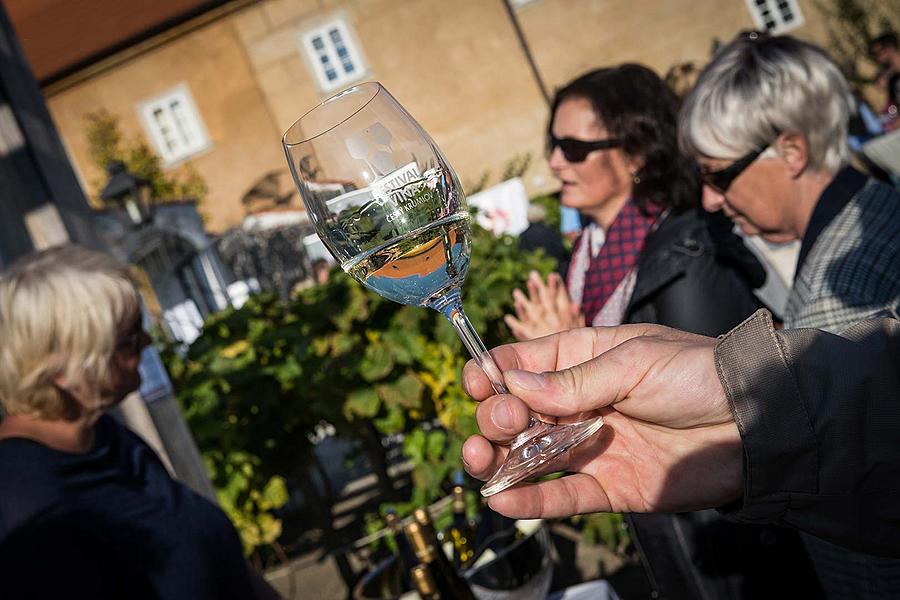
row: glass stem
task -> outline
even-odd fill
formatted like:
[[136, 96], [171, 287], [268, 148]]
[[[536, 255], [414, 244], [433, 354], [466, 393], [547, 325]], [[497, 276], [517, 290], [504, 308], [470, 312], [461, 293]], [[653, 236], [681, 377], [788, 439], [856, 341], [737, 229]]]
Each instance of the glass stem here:
[[468, 351], [488, 377], [494, 390], [498, 394], [508, 394], [503, 378], [502, 373], [483, 343], [460, 305], [453, 308], [447, 316]]
[[[509, 394], [508, 390], [505, 385], [502, 373], [469, 320], [462, 307], [459, 291], [454, 291], [441, 298], [430, 303], [430, 307], [442, 313], [450, 321], [469, 353], [487, 376], [496, 394]], [[554, 424], [538, 417], [534, 412], [530, 412], [529, 430], [539, 423], [545, 426]], [[526, 430], [513, 443], [513, 447], [515, 447], [533, 433]]]
[[493, 388], [497, 394], [507, 394], [508, 391], [504, 383], [502, 373], [482, 341], [463, 310], [458, 288], [441, 297], [431, 301], [428, 305], [444, 315], [453, 326], [469, 353], [489, 378]]

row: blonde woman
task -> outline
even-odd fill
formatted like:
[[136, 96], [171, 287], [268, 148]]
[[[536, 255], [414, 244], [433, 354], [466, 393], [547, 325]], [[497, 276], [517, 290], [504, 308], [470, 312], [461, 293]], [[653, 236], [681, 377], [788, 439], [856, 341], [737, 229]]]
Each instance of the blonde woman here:
[[139, 357], [150, 340], [144, 330], [137, 291], [125, 268], [106, 255], [68, 245], [34, 254], [13, 265], [0, 279], [0, 402], [5, 416], [0, 424], [0, 571], [4, 598], [33, 597], [147, 598], [197, 599], [274, 597], [274, 592], [253, 575], [244, 559], [238, 535], [222, 511], [169, 476], [156, 454], [140, 439], [104, 412], [140, 386]]

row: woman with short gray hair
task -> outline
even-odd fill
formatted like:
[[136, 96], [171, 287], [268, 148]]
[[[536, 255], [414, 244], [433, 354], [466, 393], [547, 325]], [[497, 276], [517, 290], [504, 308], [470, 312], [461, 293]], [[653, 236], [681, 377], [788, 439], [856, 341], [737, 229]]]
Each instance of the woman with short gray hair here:
[[743, 35], [719, 51], [712, 62], [703, 70], [694, 88], [685, 99], [680, 111], [679, 140], [682, 149], [687, 155], [737, 159], [749, 153], [769, 149], [781, 133], [790, 131], [802, 134], [808, 147], [808, 165], [811, 170], [836, 172], [849, 163], [849, 147], [847, 143], [847, 127], [854, 102], [846, 80], [834, 62], [818, 47], [787, 36], [770, 38], [764, 34], [752, 32]]
[[[758, 235], [770, 242], [801, 241], [794, 281], [783, 316], [785, 328], [815, 328], [840, 333], [857, 322], [900, 305], [900, 192], [849, 167], [847, 128], [852, 101], [846, 80], [824, 50], [787, 36], [773, 37], [754, 32], [741, 35], [722, 49], [704, 70], [681, 108], [679, 138], [681, 149], [698, 160], [704, 185], [703, 204], [708, 211], [722, 211], [748, 235]], [[827, 596], [865, 598], [896, 597], [900, 573], [900, 561], [855, 553], [808, 535], [803, 539]], [[836, 374], [823, 372], [823, 386], [838, 386]], [[834, 459], [845, 469], [865, 470], [851, 460]]]
[[171, 478], [149, 446], [105, 413], [140, 386], [140, 355], [150, 340], [143, 328], [139, 295], [127, 269], [107, 255], [74, 246], [62, 246], [27, 256], [0, 276], [0, 403], [6, 415], [0, 423], [0, 558], [3, 598], [50, 597], [205, 599], [274, 597], [274, 593], [250, 572], [234, 528], [220, 509]]

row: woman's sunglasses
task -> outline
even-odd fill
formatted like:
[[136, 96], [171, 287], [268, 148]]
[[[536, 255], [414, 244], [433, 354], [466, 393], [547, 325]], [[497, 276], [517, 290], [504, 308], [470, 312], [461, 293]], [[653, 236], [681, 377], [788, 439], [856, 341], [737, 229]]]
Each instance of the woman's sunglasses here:
[[565, 160], [571, 163], [579, 163], [584, 161], [590, 153], [597, 150], [614, 148], [621, 146], [621, 140], [617, 139], [611, 139], [592, 141], [587, 141], [570, 138], [557, 138], [551, 134], [549, 138], [548, 147], [548, 153], [551, 154], [556, 147], [560, 148]]

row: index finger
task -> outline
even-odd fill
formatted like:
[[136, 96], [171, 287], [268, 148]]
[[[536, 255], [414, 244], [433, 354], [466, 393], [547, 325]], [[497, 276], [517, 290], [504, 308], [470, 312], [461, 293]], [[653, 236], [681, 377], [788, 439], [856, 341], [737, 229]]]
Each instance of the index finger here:
[[552, 299], [555, 292], [551, 277], [548, 277], [546, 283], [537, 271], [531, 271], [529, 275], [528, 282], [529, 288], [533, 290], [535, 295], [534, 301], [545, 309], [552, 307]]
[[[570, 330], [536, 339], [499, 346], [489, 352], [502, 373], [513, 369], [539, 373], [564, 369], [583, 363], [634, 337], [672, 330], [658, 325], [639, 324], [614, 327], [589, 327]], [[495, 394], [488, 378], [474, 360], [469, 360], [462, 373], [463, 385], [468, 394], [479, 401]]]
[[567, 311], [571, 310], [572, 302], [565, 284], [557, 273], [552, 273], [550, 277], [556, 284], [552, 300], [559, 312]]

